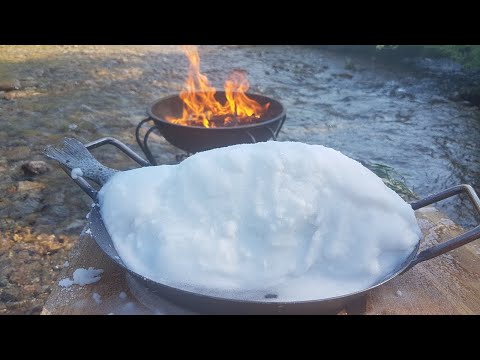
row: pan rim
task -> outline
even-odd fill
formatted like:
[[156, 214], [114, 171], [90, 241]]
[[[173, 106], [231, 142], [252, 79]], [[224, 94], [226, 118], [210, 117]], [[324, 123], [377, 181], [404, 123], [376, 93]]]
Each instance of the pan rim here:
[[[215, 295], [210, 295], [181, 288], [155, 281], [128, 268], [118, 254], [111, 238], [101, 216], [99, 203], [95, 205], [90, 212], [87, 224], [90, 230], [89, 234], [93, 239], [97, 245], [108, 258], [123, 269], [134, 276], [144, 281], [150, 282], [154, 285], [166, 288], [173, 291], [181, 292], [190, 296], [206, 298], [212, 301], [220, 301], [239, 304], [247, 306], [249, 305], [272, 306], [280, 307], [296, 305], [296, 306], [317, 304], [323, 302], [329, 302], [345, 300], [358, 296], [384, 284], [395, 278], [404, 272], [411, 264], [418, 252], [420, 246], [421, 238], [419, 238], [415, 247], [405, 259], [403, 263], [393, 272], [384, 276], [380, 281], [367, 288], [355, 292], [333, 297], [305, 300], [281, 301], [272, 301], [254, 300], [223, 297]], [[103, 227], [99, 231], [104, 231], [108, 236], [109, 244], [117, 253], [118, 258], [110, 255], [99, 242], [94, 233], [98, 231], [97, 226]]]

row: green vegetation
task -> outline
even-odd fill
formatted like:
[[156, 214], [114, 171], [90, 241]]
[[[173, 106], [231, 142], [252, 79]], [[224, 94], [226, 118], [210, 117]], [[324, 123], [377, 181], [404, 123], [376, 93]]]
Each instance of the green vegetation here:
[[442, 45], [440, 46], [428, 46], [428, 48], [438, 51], [442, 54], [446, 55], [458, 61], [467, 67], [472, 68], [480, 68], [480, 45]]
[[372, 163], [360, 162], [365, 166], [381, 178], [386, 185], [400, 195], [404, 200], [408, 201], [412, 201], [418, 199], [417, 195], [407, 186], [404, 178], [396, 172], [393, 168], [383, 164], [376, 163]]
[[474, 69], [480, 69], [480, 45], [377, 45], [376, 47], [377, 51], [391, 51], [402, 52], [414, 55], [436, 57], [440, 57], [445, 56], [454, 59], [467, 68]]
[[399, 60], [406, 57], [431, 57], [429, 58], [447, 57], [455, 60], [468, 69], [480, 69], [480, 45], [328, 45], [323, 47], [336, 51], [351, 53], [355, 53], [373, 56], [379, 59]]

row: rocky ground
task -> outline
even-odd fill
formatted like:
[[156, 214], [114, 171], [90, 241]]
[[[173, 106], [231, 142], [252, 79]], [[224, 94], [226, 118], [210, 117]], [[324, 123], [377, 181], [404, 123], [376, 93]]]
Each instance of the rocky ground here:
[[[114, 136], [135, 148], [133, 136], [134, 124], [142, 118], [148, 103], [163, 94], [178, 90], [183, 76], [179, 76], [175, 88], [163, 83], [158, 75], [159, 71], [174, 71], [161, 65], [174, 50], [167, 47], [152, 61], [147, 61], [144, 50], [91, 46], [84, 47], [68, 46], [0, 46], [0, 291], [0, 314], [38, 314], [56, 278], [85, 223], [85, 216], [90, 200], [64, 173], [41, 155], [43, 148], [66, 136], [76, 137], [86, 142], [104, 136]], [[126, 169], [134, 165], [114, 151], [97, 151], [97, 156], [104, 161]], [[169, 146], [164, 144], [164, 151], [168, 152]]]
[[[55, 165], [40, 154], [46, 145], [56, 143], [67, 135], [85, 142], [112, 135], [138, 151], [133, 135], [136, 124], [144, 117], [147, 106], [160, 97], [178, 92], [182, 87], [187, 69], [187, 61], [176, 46], [135, 47], [102, 46], [0, 46], [0, 314], [38, 314], [85, 223], [85, 215], [91, 200]], [[480, 171], [478, 159], [478, 111], [436, 95], [424, 100], [424, 88], [417, 89], [417, 77], [382, 71], [372, 65], [303, 48], [246, 48], [213, 46], [202, 48], [203, 69], [215, 86], [220, 87], [227, 71], [235, 66], [248, 69], [254, 90], [280, 99], [287, 105], [289, 116], [281, 139], [320, 143], [337, 148], [359, 159], [368, 161], [394, 185], [400, 184], [389, 176], [388, 164], [401, 169], [408, 179], [426, 185], [419, 191], [430, 191], [429, 185], [442, 180], [441, 186], [467, 181]], [[93, 150], [98, 159], [119, 169], [132, 168], [136, 165], [112, 148]], [[153, 136], [152, 148], [160, 163], [173, 163], [180, 152], [157, 136]], [[437, 125], [439, 135], [433, 134], [428, 124], [433, 119]], [[444, 126], [452, 126], [451, 136], [444, 139]]]

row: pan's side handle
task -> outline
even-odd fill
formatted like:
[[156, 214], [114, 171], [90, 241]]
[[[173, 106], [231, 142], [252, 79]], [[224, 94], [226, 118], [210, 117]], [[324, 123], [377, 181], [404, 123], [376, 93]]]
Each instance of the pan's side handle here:
[[[413, 260], [405, 271], [406, 271], [419, 263], [433, 258], [455, 249], [480, 238], [480, 225], [477, 225], [476, 227], [454, 238], [420, 252]], [[453, 187], [436, 194], [427, 197], [411, 204], [412, 208], [416, 210], [437, 202], [454, 196], [462, 193], [466, 193], [480, 216], [480, 200], [478, 196], [470, 185], [462, 184]]]
[[90, 150], [100, 147], [104, 145], [109, 144], [114, 146], [123, 152], [133, 160], [143, 167], [153, 165], [147, 161], [140, 156], [132, 150], [126, 145], [120, 141], [112, 137], [105, 137], [85, 144], [85, 147]]
[[[112, 137], [105, 137], [85, 144], [85, 147], [90, 150], [109, 144], [114, 146], [120, 150], [133, 160], [143, 167], [152, 165], [132, 150], [126, 145], [120, 141]], [[92, 200], [97, 201], [98, 192], [91, 184], [79, 175], [76, 179], [72, 179]], [[72, 171], [67, 167], [61, 164], [60, 165], [63, 170], [70, 176]]]

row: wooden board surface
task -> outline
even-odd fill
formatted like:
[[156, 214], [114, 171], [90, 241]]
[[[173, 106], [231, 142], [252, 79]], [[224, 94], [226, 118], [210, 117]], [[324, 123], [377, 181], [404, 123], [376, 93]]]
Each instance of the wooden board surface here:
[[[406, 273], [372, 291], [363, 299], [341, 311], [340, 314], [480, 314], [480, 251], [479, 240], [451, 252], [418, 265]], [[184, 314], [188, 312], [166, 302], [160, 304], [153, 309], [143, 305], [136, 298], [129, 289], [124, 272], [118, 269], [99, 249], [92, 239], [83, 233], [69, 260], [69, 266], [61, 272], [59, 279], [71, 278], [75, 269], [92, 267], [104, 270], [101, 280], [96, 283], [80, 287], [76, 285], [66, 288], [56, 286], [45, 304], [42, 314]], [[434, 208], [429, 207], [415, 212], [423, 233], [422, 248], [428, 247], [447, 240], [461, 233], [463, 230]]]

